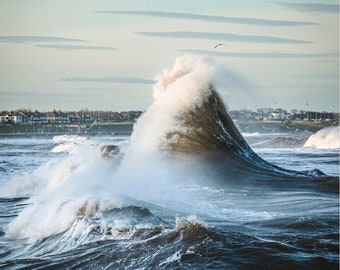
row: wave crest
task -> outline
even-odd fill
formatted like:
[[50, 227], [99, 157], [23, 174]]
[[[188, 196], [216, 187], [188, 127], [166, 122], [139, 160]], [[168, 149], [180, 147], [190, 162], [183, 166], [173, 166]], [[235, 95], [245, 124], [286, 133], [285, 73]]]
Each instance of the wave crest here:
[[192, 158], [198, 159], [214, 165], [218, 164], [218, 169], [232, 178], [236, 175], [244, 174], [253, 175], [258, 172], [262, 176], [270, 175], [310, 177], [308, 174], [284, 169], [268, 162], [259, 157], [249, 146], [233, 122], [222, 99], [217, 90], [224, 87], [228, 81], [228, 73], [226, 69], [212, 60], [204, 57], [188, 56], [178, 57], [172, 70], [167, 70], [160, 75], [154, 89], [154, 102], [138, 121], [135, 126], [131, 139], [132, 147], [139, 154], [159, 152], [171, 157]]
[[335, 126], [337, 127], [327, 127], [320, 130], [314, 134], [310, 136], [306, 142], [305, 141], [304, 147], [316, 148], [321, 149], [333, 149], [340, 148], [340, 131], [339, 126]]

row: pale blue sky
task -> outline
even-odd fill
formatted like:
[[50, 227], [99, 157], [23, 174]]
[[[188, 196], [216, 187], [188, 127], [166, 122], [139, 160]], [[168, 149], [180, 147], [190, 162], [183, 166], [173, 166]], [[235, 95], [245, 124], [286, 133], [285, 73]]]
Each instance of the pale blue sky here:
[[[188, 53], [209, 55], [232, 71], [234, 80], [227, 89], [220, 90], [230, 109], [273, 107], [322, 111], [339, 110], [339, 1], [320, 1], [216, 0], [156, 0], [105, 1], [67, 0], [50, 1], [46, 0], [1, 0], [0, 5], [0, 110], [26, 108], [45, 110], [59, 109], [66, 110], [94, 109], [111, 110], [145, 110], [152, 102], [152, 90], [154, 78], [166, 68], [172, 68], [176, 57]], [[213, 47], [222, 42], [228, 46]]]

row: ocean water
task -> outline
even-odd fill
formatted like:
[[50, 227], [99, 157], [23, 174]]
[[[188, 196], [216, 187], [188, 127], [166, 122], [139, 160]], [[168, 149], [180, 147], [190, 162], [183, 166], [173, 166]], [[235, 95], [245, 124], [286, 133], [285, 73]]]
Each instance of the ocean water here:
[[27, 137], [0, 138], [0, 269], [339, 269], [339, 127], [331, 127], [312, 134], [301, 132], [276, 133], [272, 132], [247, 134], [240, 131], [230, 118], [224, 104], [217, 91], [220, 82], [215, 74], [223, 74], [223, 69], [209, 60], [193, 57], [184, 57], [177, 60], [173, 69], [164, 71], [155, 87], [155, 101], [135, 125], [131, 136], [83, 136], [69, 135], [41, 138]]

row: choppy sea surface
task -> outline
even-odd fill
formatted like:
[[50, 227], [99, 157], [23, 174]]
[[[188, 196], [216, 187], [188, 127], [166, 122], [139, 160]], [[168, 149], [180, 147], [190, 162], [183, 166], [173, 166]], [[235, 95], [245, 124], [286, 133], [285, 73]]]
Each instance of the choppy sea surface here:
[[201, 56], [187, 55], [177, 58], [172, 70], [167, 69], [158, 76], [154, 88], [154, 101], [135, 124], [131, 136], [56, 136], [52, 138], [0, 138], [0, 269], [339, 269], [339, 158], [340, 138], [338, 126], [322, 129], [314, 134], [289, 130], [285, 133], [276, 133], [272, 130], [243, 135], [232, 120], [218, 91], [232, 86], [233, 73], [208, 58]]
[[[172, 163], [155, 160], [125, 159], [131, 153], [129, 136], [99, 136], [91, 137], [67, 135], [45, 138], [0, 138], [0, 269], [339, 269], [339, 202], [338, 191], [331, 188], [320, 188], [321, 182], [315, 188], [298, 184], [299, 178], [287, 187], [277, 183], [285, 180], [272, 178], [270, 184], [255, 180], [238, 184], [233, 181], [216, 184], [213, 180], [216, 175], [212, 172], [206, 171], [203, 176]], [[339, 151], [337, 147], [319, 148], [316, 144], [308, 147], [304, 146], [311, 134], [301, 132], [291, 133], [263, 133], [243, 134], [250, 147], [263, 159], [287, 169], [301, 171], [318, 168], [326, 174], [339, 178]], [[110, 152], [108, 145], [119, 146], [119, 152]]]

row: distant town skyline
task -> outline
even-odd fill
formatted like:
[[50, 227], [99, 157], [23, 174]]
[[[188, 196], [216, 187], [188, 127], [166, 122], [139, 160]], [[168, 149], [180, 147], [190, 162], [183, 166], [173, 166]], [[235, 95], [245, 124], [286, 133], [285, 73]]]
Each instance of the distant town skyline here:
[[[82, 109], [122, 111], [145, 110], [152, 104], [154, 78], [166, 68], [171, 69], [177, 57], [186, 54], [208, 55], [229, 69], [233, 78], [227, 88], [219, 91], [229, 110], [247, 108], [253, 110], [264, 107], [318, 111], [339, 111], [339, 2], [334, 0], [299, 2], [292, 1], [242, 0], [223, 1], [219, 0], [158, 1], [152, 0], [111, 1], [68, 0], [52, 1], [32, 0], [28, 1], [4, 0], [0, 2], [0, 110], [27, 108], [47, 111], [55, 109], [77, 111]], [[215, 46], [222, 43], [228, 46]]]
[[[92, 111], [88, 110], [74, 111], [65, 111], [57, 110], [42, 112], [35, 110], [34, 111], [26, 109], [27, 110], [5, 111], [0, 111], [0, 125], [4, 126], [9, 125], [33, 125], [56, 124], [70, 124], [75, 123], [80, 124], [91, 123], [114, 122], [118, 123], [125, 122], [136, 122], [139, 117], [143, 114], [143, 111], [124, 111], [120, 112], [112, 111]], [[240, 110], [233, 110], [229, 112], [230, 117], [235, 121], [239, 120], [244, 121], [270, 120], [287, 122], [288, 121], [299, 121], [324, 122], [331, 122], [338, 125], [339, 117], [339, 113], [329, 112], [321, 112], [298, 110], [293, 110], [289, 112], [283, 109], [262, 108], [257, 110], [256, 112], [246, 109]], [[11, 126], [6, 129], [11, 132]]]

